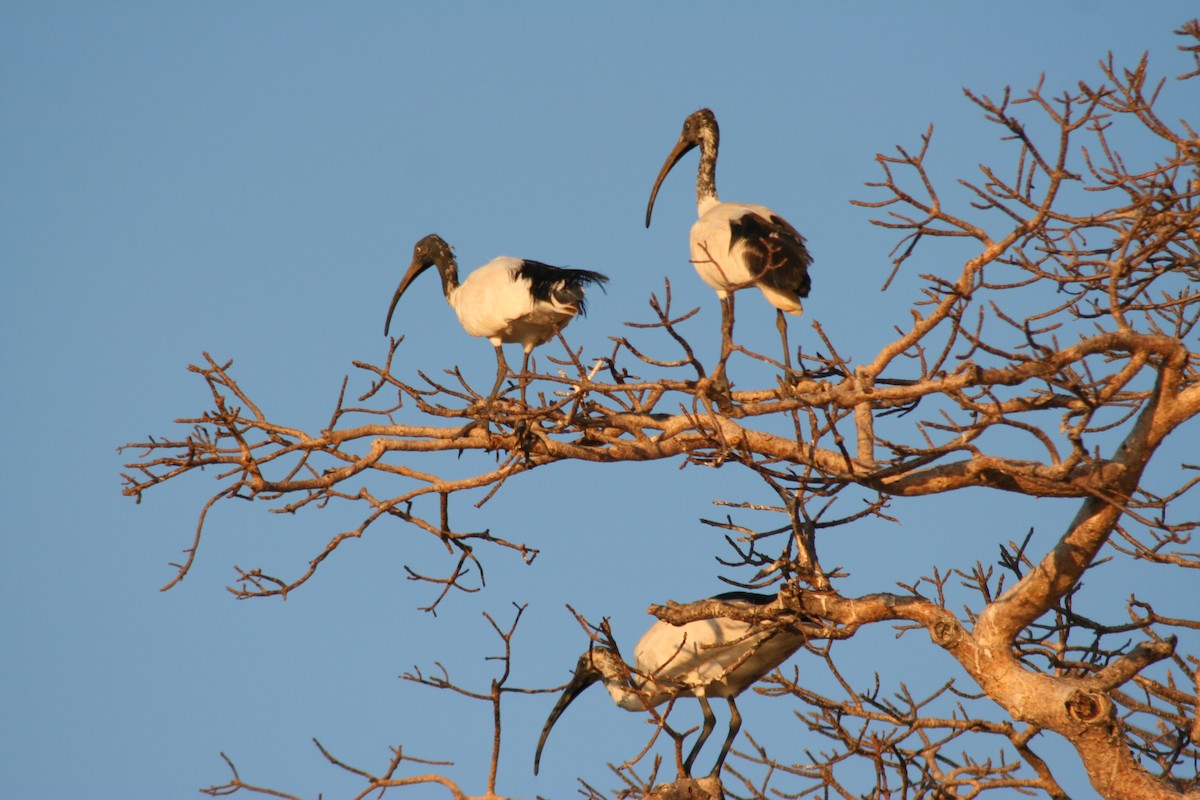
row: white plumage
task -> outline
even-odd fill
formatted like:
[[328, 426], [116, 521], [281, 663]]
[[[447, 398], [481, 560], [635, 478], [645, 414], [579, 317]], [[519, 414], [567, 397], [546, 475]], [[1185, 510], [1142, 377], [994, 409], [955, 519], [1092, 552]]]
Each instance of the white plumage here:
[[[692, 226], [689, 241], [692, 262], [701, 278], [723, 299], [738, 289], [751, 285], [757, 287], [771, 304], [781, 311], [795, 315], [803, 314], [802, 298], [808, 295], [809, 283], [804, 256], [794, 256], [794, 264], [788, 265], [784, 260], [785, 246], [803, 246], [803, 238], [783, 220], [764, 206], [734, 203], [719, 203], [714, 196]], [[792, 268], [794, 280], [786, 280], [790, 276], [764, 274], [768, 255], [767, 246], [772, 243], [772, 236], [776, 241], [778, 265], [774, 269], [783, 270]]]
[[390, 330], [390, 323], [398, 301], [416, 277], [430, 267], [436, 267], [440, 275], [444, 294], [466, 332], [470, 335], [488, 339], [496, 349], [498, 371], [495, 385], [484, 408], [485, 415], [497, 395], [508, 370], [501, 344], [516, 343], [523, 347], [522, 377], [527, 373], [529, 356], [533, 348], [550, 340], [577, 315], [585, 312], [584, 286], [591, 284], [601, 285], [608, 280], [606, 276], [592, 271], [554, 267], [540, 262], [504, 256], [496, 258], [471, 273], [465, 281], [459, 282], [456, 260], [449, 245], [436, 234], [430, 234], [416, 243], [411, 264], [394, 294], [385, 323], [385, 336]]
[[512, 257], [500, 256], [472, 272], [465, 282], [447, 292], [447, 299], [467, 334], [488, 339], [495, 346], [505, 343], [518, 343], [527, 352], [553, 338], [554, 334], [566, 326], [579, 311], [583, 296], [567, 289], [565, 285], [548, 292], [545, 300], [536, 299], [531, 292], [532, 282], [525, 273], [528, 262]]
[[692, 262], [701, 278], [718, 292], [727, 329], [733, 292], [748, 286], [756, 286], [779, 312], [778, 321], [787, 359], [786, 324], [781, 313], [797, 315], [803, 313], [802, 299], [808, 296], [811, 286], [808, 270], [812, 260], [803, 236], [789, 223], [770, 209], [759, 205], [720, 202], [716, 191], [715, 172], [719, 146], [719, 130], [715, 116], [709, 109], [700, 109], [685, 120], [681, 135], [657, 176], [648, 204], [645, 221], [649, 228], [656, 195], [665, 177], [683, 155], [696, 147], [701, 148], [697, 177], [697, 202], [698, 218], [691, 229], [689, 242]]
[[[716, 723], [709, 701], [710, 696], [725, 698], [730, 708], [729, 732], [711, 773], [717, 776], [742, 722], [735, 701], [736, 696], [785, 661], [806, 642], [803, 634], [774, 627], [757, 628], [747, 623], [727, 618], [716, 618], [675, 626], [657, 620], [637, 642], [634, 666], [626, 666], [615, 651], [595, 646], [580, 657], [573, 677], [553, 709], [543, 729], [536, 752], [534, 770], [538, 771], [540, 756], [550, 730], [571, 702], [591, 684], [602, 680], [617, 706], [629, 711], [643, 711], [682, 695], [698, 698], [704, 717], [704, 725], [683, 766], [689, 776], [693, 762]], [[760, 605], [771, 602], [775, 597], [744, 592], [731, 592], [716, 597], [724, 602]]]

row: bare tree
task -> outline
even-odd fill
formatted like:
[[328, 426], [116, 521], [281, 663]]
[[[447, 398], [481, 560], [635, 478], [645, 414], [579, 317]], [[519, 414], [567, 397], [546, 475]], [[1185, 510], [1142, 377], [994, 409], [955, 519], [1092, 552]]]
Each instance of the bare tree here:
[[[1103, 619], [1082, 609], [1083, 576], [1107, 560], [1137, 561], [1165, 572], [1200, 568], [1200, 554], [1188, 548], [1197, 525], [1197, 463], [1150, 463], [1167, 443], [1197, 437], [1200, 294], [1200, 137], [1186, 121], [1167, 122], [1154, 109], [1167, 81], [1151, 79], [1147, 58], [1128, 70], [1108, 57], [1100, 81], [1051, 97], [1040, 84], [1023, 95], [966, 95], [1010, 144], [1011, 161], [951, 187], [939, 186], [926, 165], [935, 141], [932, 126], [914, 147], [876, 156], [883, 174], [860, 205], [897, 236], [892, 275], [927, 264], [909, 322], [871, 354], [847, 354], [814, 323], [822, 352], [798, 355], [790, 372], [780, 360], [733, 345], [712, 364], [688, 342], [686, 327], [692, 313], [674, 309], [669, 286], [650, 302], [652, 317], [599, 356], [569, 347], [554, 371], [534, 375], [527, 404], [509, 388], [491, 409], [492, 428], [459, 432], [484, 399], [456, 369], [449, 380], [397, 375], [395, 339], [382, 366], [357, 362], [370, 388], [351, 405], [344, 383], [327, 428], [311, 433], [267, 418], [231, 373], [231, 364], [208, 356], [192, 369], [211, 389], [212, 407], [180, 421], [189, 433], [127, 445], [139, 453], [125, 475], [127, 496], [205, 469], [218, 481], [171, 587], [185, 576], [198, 555], [207, 511], [221, 499], [249, 499], [289, 513], [343, 501], [363, 509], [358, 527], [332, 536], [298, 576], [239, 568], [234, 592], [241, 597], [283, 596], [303, 586], [346, 539], [362, 537], [379, 520], [401, 520], [436, 538], [450, 555], [444, 575], [410, 575], [433, 585], [431, 609], [464, 584], [464, 575], [498, 547], [532, 559], [529, 545], [493, 532], [458, 530], [451, 513], [462, 492], [484, 490], [484, 503], [516, 475], [569, 460], [614, 463], [665, 459], [748, 470], [779, 500], [766, 505], [743, 498], [727, 504], [774, 514], [771, 526], [746, 526], [731, 516], [708, 523], [728, 530], [732, 566], [756, 570], [755, 588], [773, 587], [775, 602], [755, 609], [715, 601], [651, 607], [660, 618], [677, 624], [719, 615], [805, 631], [811, 649], [845, 690], [841, 697], [820, 696], [780, 671], [760, 691], [792, 700], [825, 747], [802, 754], [771, 751], [757, 743], [726, 767], [723, 790], [735, 796], [906, 797], [971, 798], [995, 789], [1065, 798], [1052, 764], [1035, 753], [1030, 741], [1047, 730], [1074, 747], [1097, 793], [1107, 798], [1195, 797], [1200, 783], [1199, 593], [1191, 592], [1165, 612], [1140, 599], [1133, 584], [1123, 619]], [[863, 596], [845, 596], [818, 558], [817, 544], [829, 530], [887, 516], [890, 499], [951, 493], [971, 487], [1074, 503], [1077, 511], [1050, 548], [1035, 553], [1029, 537], [1003, 544], [998, 564], [943, 571]], [[879, 622], [922, 631], [965, 670], [975, 686], [949, 681], [930, 697], [853, 688], [842, 677], [830, 645]], [[439, 776], [393, 777], [408, 758], [396, 747], [392, 763], [377, 776], [326, 757], [368, 781], [362, 795], [423, 780], [462, 790]], [[699, 792], [688, 780], [652, 789], [660, 765], [637, 766], [619, 769], [626, 795]], [[727, 362], [770, 364], [781, 377], [773, 384], [747, 389], [715, 382]], [[465, 478], [433, 473], [419, 455], [441, 451], [480, 454]], [[500, 697], [507, 691], [514, 624], [499, 633], [505, 648], [500, 676], [476, 697], [494, 704], [498, 753]], [[1179, 30], [1189, 62], [1184, 87], [1200, 79], [1200, 22]], [[242, 783], [235, 769], [233, 780], [208, 792], [284, 794]], [[444, 673], [434, 679], [415, 672], [411, 679], [463, 693]], [[407, 403], [423, 414], [422, 425], [395, 421]], [[847, 775], [873, 775], [871, 788], [851, 788]], [[383, 477], [389, 496], [367, 490], [368, 477]]]

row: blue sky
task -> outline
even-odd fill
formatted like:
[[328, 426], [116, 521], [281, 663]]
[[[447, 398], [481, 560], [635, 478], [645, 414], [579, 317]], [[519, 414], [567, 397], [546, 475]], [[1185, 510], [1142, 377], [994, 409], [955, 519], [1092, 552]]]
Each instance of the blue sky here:
[[[599, 355], [670, 276], [679, 308], [703, 308], [694, 334], [701, 348], [716, 344], [717, 302], [687, 264], [686, 235], [694, 213], [694, 156], [676, 168], [660, 193], [651, 230], [641, 224], [651, 184], [687, 113], [709, 105], [723, 126], [718, 185], [723, 198], [771, 205], [807, 235], [816, 259], [808, 314], [852, 355], [865, 359], [907, 315], [906, 284], [880, 294], [893, 240], [848, 201], [871, 196], [862, 184], [879, 177], [873, 158], [935, 126], [933, 167], [943, 179], [970, 175], [985, 156], [1005, 164], [997, 133], [963, 97], [962, 87], [994, 95], [1045, 79], [1057, 91], [1101, 79], [1095, 64], [1110, 50], [1126, 65], [1150, 49], [1158, 75], [1180, 72], [1172, 31], [1185, 19], [1185, 5], [1074, 2], [789, 4], [203, 3], [199, 4], [7, 2], [0, 5], [0, 203], [2, 401], [8, 426], [0, 486], [4, 516], [0, 632], [0, 793], [10, 797], [181, 798], [228, 777], [218, 752], [230, 754], [248, 781], [308, 796], [350, 796], [357, 784], [319, 758], [311, 738], [362, 769], [381, 770], [393, 744], [418, 757], [455, 759], [447, 773], [472, 794], [483, 791], [491, 734], [489, 708], [396, 679], [401, 672], [442, 662], [456, 680], [486, 691], [500, 647], [482, 613], [508, 625], [514, 603], [529, 603], [515, 642], [514, 685], [545, 688], [564, 682], [585, 642], [564, 603], [595, 619], [606, 615], [629, 647], [648, 623], [647, 604], [717, 593], [722, 537], [697, 519], [724, 515], [713, 498], [768, 500], [745, 475], [664, 464], [602, 470], [572, 464], [526, 476], [481, 509], [460, 510], [460, 525], [514, 532], [543, 551], [531, 567], [502, 552], [486, 552], [487, 589], [450, 598], [435, 617], [415, 610], [431, 600], [430, 588], [405, 581], [403, 564], [428, 572], [447, 567], [436, 548], [408, 528], [378, 526], [323, 567], [315, 580], [286, 601], [236, 602], [225, 590], [236, 563], [294, 573], [332, 533], [354, 526], [352, 508], [280, 518], [254, 506], [215, 509], [193, 574], [173, 591], [160, 593], [215, 483], [199, 476], [151, 491], [140, 507], [120, 496], [121, 444], [177, 430], [171, 420], [203, 411], [207, 389], [185, 369], [205, 352], [235, 361], [234, 374], [273, 417], [312, 430], [323, 426], [352, 360], [381, 361], [385, 309], [417, 238], [436, 231], [454, 245], [464, 270], [504, 253], [608, 273], [612, 285], [568, 331], [569, 341]], [[894, 506], [901, 525], [866, 524], [823, 543], [826, 561], [851, 571], [846, 592], [884, 591], [928, 568], [994, 560], [997, 544], [1033, 528], [1044, 545], [1075, 508], [978, 494]], [[550, 696], [512, 697], [505, 708], [505, 750], [497, 789], [513, 796], [571, 796], [576, 776], [614, 786], [603, 765], [634, 753], [649, 729], [595, 689], [560, 721], [535, 780], [529, 767]], [[491, 384], [492, 348], [464, 335], [428, 277], [403, 300], [401, 373], [457, 366]], [[898, 682], [914, 664], [939, 684], [955, 666], [928, 647], [880, 629], [845, 649], [852, 673]], [[782, 705], [746, 700], [746, 728], [781, 754], [818, 746]], [[774, 315], [742, 313], [737, 333], [749, 345], [774, 343]], [[1004, 511], [968, 531], [944, 523], [984, 501]], [[1175, 116], [1198, 106], [1169, 86]], [[1087, 797], [1077, 771], [1066, 771], [1069, 791]]]

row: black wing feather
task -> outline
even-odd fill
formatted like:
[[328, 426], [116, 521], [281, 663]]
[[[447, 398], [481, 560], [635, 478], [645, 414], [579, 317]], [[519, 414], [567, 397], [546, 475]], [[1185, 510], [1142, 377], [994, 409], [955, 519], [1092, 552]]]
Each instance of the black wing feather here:
[[530, 280], [530, 291], [535, 300], [549, 302], [552, 295], [560, 302], [577, 304], [581, 316], [586, 314], [584, 291], [586, 285], [596, 285], [602, 287], [609, 280], [607, 276], [595, 271], [557, 267], [533, 260], [523, 260], [516, 276]]
[[777, 215], [772, 214], [769, 219], [755, 213], [749, 213], [730, 222], [731, 235], [730, 250], [740, 241], [744, 243], [743, 256], [747, 267], [757, 281], [784, 292], [794, 292], [801, 298], [807, 297], [811, 288], [811, 280], [807, 268], [814, 262], [806, 246], [804, 237], [789, 223]]

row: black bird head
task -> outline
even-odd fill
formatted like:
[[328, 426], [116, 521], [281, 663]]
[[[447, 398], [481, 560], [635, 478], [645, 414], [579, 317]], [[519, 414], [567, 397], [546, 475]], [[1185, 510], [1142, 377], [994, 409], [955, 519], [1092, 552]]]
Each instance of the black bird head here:
[[402, 279], [395, 293], [388, 311], [385, 326], [385, 336], [389, 332], [391, 319], [398, 301], [416, 277], [431, 266], [436, 266], [442, 279], [444, 293], [449, 296], [450, 291], [458, 286], [457, 264], [451, 247], [437, 234], [429, 234], [417, 242], [414, 247], [412, 261], [408, 270]]
[[[648, 204], [645, 221], [646, 227], [650, 226], [652, 212], [657, 193], [665, 177], [684, 155], [699, 145], [703, 155], [712, 159], [714, 172], [716, 155], [719, 145], [719, 127], [715, 116], [711, 110], [703, 108], [688, 116], [685, 120], [680, 137], [664, 163], [656, 180]], [[711, 189], [715, 195], [715, 185]]]
[[553, 708], [541, 734], [535, 754], [534, 773], [538, 772], [541, 754], [551, 729], [572, 701], [594, 683], [607, 679], [617, 680], [621, 674], [628, 674], [628, 668], [615, 651], [604, 647], [592, 647], [579, 658], [572, 680], [568, 684]]

